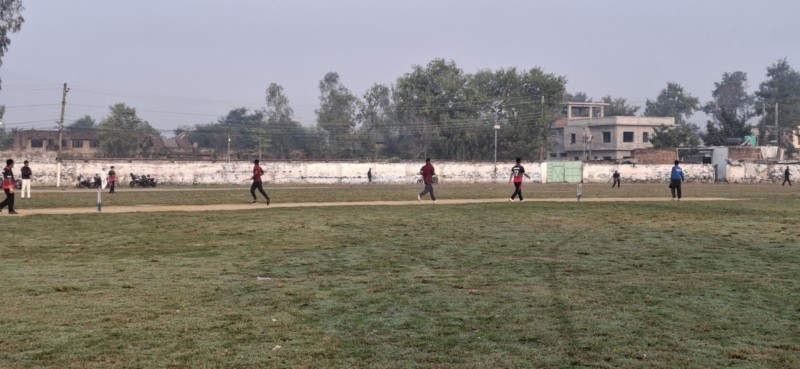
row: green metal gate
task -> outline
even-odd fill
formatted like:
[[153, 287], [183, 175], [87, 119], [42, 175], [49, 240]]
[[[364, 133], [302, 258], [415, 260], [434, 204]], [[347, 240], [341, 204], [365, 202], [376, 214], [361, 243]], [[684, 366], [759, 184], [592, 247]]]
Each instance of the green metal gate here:
[[578, 161], [549, 161], [547, 164], [547, 183], [577, 183], [581, 181], [582, 177], [582, 162]]

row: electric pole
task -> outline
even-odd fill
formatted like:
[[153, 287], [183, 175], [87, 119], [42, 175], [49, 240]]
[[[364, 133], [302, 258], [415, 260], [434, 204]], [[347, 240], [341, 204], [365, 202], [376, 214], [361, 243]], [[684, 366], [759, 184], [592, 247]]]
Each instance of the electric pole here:
[[61, 161], [61, 155], [60, 155], [62, 143], [63, 135], [64, 120], [66, 100], [66, 96], [69, 91], [65, 82], [63, 85], [63, 89], [62, 102], [61, 111], [59, 123], [59, 134], [57, 156], [57, 160]]
[[778, 159], [780, 159], [781, 141], [781, 132], [778, 121], [778, 116], [779, 106], [777, 101], [776, 100], [774, 107], [774, 119], [776, 130], [777, 139], [778, 153]]
[[61, 173], [61, 164], [62, 160], [61, 155], [61, 150], [63, 138], [64, 119], [66, 100], [66, 96], [70, 89], [67, 87], [67, 83], [64, 83], [63, 86], [62, 103], [59, 124], [59, 129], [57, 155], [57, 179], [56, 183], [57, 187], [60, 187]]

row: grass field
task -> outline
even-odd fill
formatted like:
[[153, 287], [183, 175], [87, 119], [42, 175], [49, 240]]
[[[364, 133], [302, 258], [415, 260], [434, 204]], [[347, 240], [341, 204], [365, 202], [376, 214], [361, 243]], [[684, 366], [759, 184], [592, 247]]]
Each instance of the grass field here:
[[[720, 368], [796, 368], [800, 366], [800, 197], [797, 188], [774, 185], [688, 185], [684, 197], [727, 197], [736, 201], [672, 202], [540, 202], [454, 205], [350, 206], [327, 208], [255, 208], [246, 211], [13, 216], [0, 214], [4, 235], [0, 250], [0, 368]], [[328, 186], [267, 189], [276, 202], [414, 200], [419, 186]], [[147, 204], [218, 204], [250, 201], [247, 189], [187, 189], [126, 191], [104, 198], [104, 206]], [[96, 192], [41, 191], [31, 200], [17, 200], [19, 213], [32, 208], [95, 206]], [[584, 185], [584, 197], [668, 197], [667, 184], [623, 184], [622, 190], [611, 190], [608, 185]], [[511, 195], [511, 185], [443, 185], [436, 188], [439, 198], [499, 198]], [[524, 194], [529, 198], [575, 197], [575, 185], [526, 185]]]

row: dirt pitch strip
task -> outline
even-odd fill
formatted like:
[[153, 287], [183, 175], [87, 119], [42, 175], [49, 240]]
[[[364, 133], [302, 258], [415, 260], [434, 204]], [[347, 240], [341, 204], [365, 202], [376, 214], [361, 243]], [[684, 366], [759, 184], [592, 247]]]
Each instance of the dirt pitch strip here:
[[[426, 205], [433, 206], [490, 203], [510, 203], [506, 197], [502, 199], [467, 199], [437, 200], [435, 204], [429, 200], [415, 201], [379, 201], [357, 202], [320, 202], [298, 203], [273, 203], [268, 206], [264, 203], [248, 204], [183, 205], [147, 205], [125, 206], [113, 206], [103, 207], [101, 213], [106, 213], [171, 212], [232, 211], [277, 208], [324, 207], [343, 206], [422, 206]], [[84, 208], [58, 208], [20, 209], [18, 216], [41, 215], [65, 215], [98, 213], [97, 208], [93, 206]], [[672, 202], [670, 197], [614, 197], [612, 198], [585, 198], [580, 202]], [[577, 202], [575, 198], [550, 198], [542, 199], [538, 198], [532, 199], [528, 198], [524, 203], [547, 202]], [[684, 198], [680, 202], [722, 201], [745, 200], [728, 198], [707, 197], [703, 198]]]

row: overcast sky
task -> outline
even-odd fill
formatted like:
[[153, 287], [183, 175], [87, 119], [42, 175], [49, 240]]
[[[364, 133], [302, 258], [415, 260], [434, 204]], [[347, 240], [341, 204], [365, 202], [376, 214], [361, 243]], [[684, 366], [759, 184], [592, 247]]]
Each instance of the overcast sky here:
[[[374, 83], [391, 84], [415, 65], [424, 65], [436, 57], [452, 60], [468, 74], [484, 69], [541, 67], [547, 72], [567, 76], [569, 92], [583, 91], [596, 100], [608, 94], [642, 107], [672, 80], [705, 103], [724, 72], [745, 71], [752, 91], [765, 79], [766, 68], [783, 58], [800, 70], [800, 0], [660, 0], [553, 1], [475, 0], [285, 0], [23, 0], [25, 22], [20, 32], [11, 35], [12, 42], [0, 68], [0, 103], [7, 106], [4, 122], [7, 128], [54, 128], [59, 118], [62, 83], [68, 83], [66, 124], [88, 114], [99, 122], [113, 103], [123, 102], [137, 109], [137, 114], [168, 135], [175, 127], [211, 123], [235, 107], [264, 108], [264, 91], [272, 81], [283, 86], [300, 123], [314, 125], [319, 93], [318, 82], [329, 70], [339, 73], [342, 83], [359, 97]], [[692, 120], [704, 127], [704, 117], [698, 115]]]

